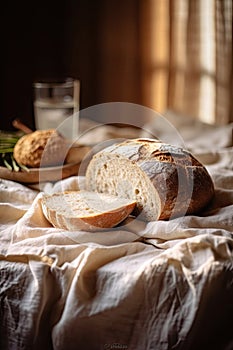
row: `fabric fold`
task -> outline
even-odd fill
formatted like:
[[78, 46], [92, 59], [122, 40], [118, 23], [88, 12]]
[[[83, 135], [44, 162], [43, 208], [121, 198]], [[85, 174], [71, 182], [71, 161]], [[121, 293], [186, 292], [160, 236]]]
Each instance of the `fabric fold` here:
[[[196, 214], [165, 221], [146, 222], [130, 217], [120, 225], [111, 230], [96, 232], [75, 231], [71, 232], [52, 227], [43, 214], [40, 201], [43, 192], [50, 193], [66, 190], [76, 190], [85, 186], [85, 178], [76, 176], [53, 183], [45, 183], [33, 188], [8, 180], [0, 179], [0, 299], [1, 303], [0, 322], [0, 349], [86, 349], [97, 350], [118, 347], [137, 350], [161, 349], [191, 349], [209, 345], [214, 349], [221, 343], [217, 335], [222, 334], [221, 341], [226, 347], [233, 342], [231, 325], [233, 321], [233, 190], [232, 125], [217, 128], [199, 125], [195, 128], [187, 124], [179, 129], [185, 143], [206, 165], [215, 185], [215, 196], [205, 209]], [[173, 135], [167, 134], [165, 130], [159, 130], [161, 137], [166, 134], [171, 140]]]

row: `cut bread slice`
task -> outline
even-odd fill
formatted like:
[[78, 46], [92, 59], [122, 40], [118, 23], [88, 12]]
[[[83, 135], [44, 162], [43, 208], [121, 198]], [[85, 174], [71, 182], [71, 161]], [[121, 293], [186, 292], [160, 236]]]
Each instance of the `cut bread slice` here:
[[105, 194], [101, 194], [94, 192], [84, 191], [68, 191], [59, 193], [55, 193], [51, 195], [44, 195], [41, 201], [43, 212], [47, 219], [54, 227], [72, 231], [78, 230], [91, 231], [96, 231], [111, 228], [117, 225], [130, 215], [136, 205], [136, 201]]

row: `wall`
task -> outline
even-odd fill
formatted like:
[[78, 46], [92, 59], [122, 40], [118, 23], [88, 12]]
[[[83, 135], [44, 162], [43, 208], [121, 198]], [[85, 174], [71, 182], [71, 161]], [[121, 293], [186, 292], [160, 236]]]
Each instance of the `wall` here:
[[0, 75], [0, 129], [13, 130], [11, 123], [14, 118], [21, 118], [29, 127], [34, 128], [33, 109], [33, 94], [32, 87], [33, 81], [40, 79], [60, 79], [66, 76], [72, 76], [81, 80], [81, 109], [100, 103], [113, 101], [141, 103], [139, 40], [139, 27], [138, 14], [139, 0], [127, 0], [120, 2], [116, 0], [100, 0], [96, 1], [84, 0], [58, 2], [59, 1], [41, 1], [36, 5], [34, 1], [24, 6], [22, 2], [6, 2], [1, 5], [0, 21], [1, 49], [2, 61]]

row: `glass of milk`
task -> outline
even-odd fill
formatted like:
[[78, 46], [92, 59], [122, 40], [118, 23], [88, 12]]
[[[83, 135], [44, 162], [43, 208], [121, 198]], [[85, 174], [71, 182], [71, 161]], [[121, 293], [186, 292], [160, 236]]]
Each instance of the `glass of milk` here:
[[56, 82], [37, 82], [33, 84], [34, 92], [34, 110], [35, 126], [37, 130], [50, 129], [58, 129], [67, 139], [73, 140], [78, 137], [79, 119], [79, 111], [80, 89], [80, 81], [70, 78], [69, 78], [64, 81]]

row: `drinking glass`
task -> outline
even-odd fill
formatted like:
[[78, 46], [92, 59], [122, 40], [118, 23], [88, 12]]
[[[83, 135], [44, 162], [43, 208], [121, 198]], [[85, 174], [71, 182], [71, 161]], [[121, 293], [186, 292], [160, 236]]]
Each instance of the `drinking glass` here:
[[79, 116], [78, 114], [79, 110], [80, 88], [80, 81], [70, 78], [69, 78], [64, 81], [56, 82], [38, 82], [34, 83], [34, 110], [35, 126], [37, 130], [50, 129], [54, 128], [55, 129], [59, 128], [59, 130], [66, 138], [73, 139], [78, 136]]

